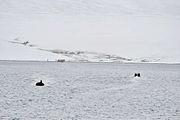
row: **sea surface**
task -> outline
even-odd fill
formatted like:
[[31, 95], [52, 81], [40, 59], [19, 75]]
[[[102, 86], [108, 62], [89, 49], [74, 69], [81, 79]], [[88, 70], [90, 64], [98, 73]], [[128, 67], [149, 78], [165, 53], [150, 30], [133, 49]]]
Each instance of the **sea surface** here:
[[[8, 61], [0, 61], [0, 120], [180, 120], [180, 64], [155, 64], [121, 63], [74, 63], [42, 62]], [[41, 79], [46, 86], [35, 86], [36, 82], [39, 82]], [[134, 78], [134, 73], [141, 73], [141, 78]]]

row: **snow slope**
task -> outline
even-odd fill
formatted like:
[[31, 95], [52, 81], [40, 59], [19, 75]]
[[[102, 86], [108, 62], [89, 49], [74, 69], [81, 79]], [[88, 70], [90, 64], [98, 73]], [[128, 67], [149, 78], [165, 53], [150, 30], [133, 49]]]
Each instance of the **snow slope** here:
[[27, 1], [21, 0], [5, 0], [7, 1], [1, 0], [0, 7], [0, 13], [3, 14], [50, 14], [71, 15], [124, 15], [128, 15], [126, 14], [133, 15], [180, 15], [180, 4], [179, 0], [150, 0], [152, 1], [146, 0], [110, 0], [112, 1], [106, 0], [75, 0], [77, 1], [69, 0], [55, 0], [51, 1], [47, 0], [25, 0]]
[[[178, 31], [180, 31], [180, 1], [178, 0], [119, 0], [75, 0], [77, 1], [69, 0], [55, 0], [51, 1], [47, 0], [0, 0], [0, 52], [1, 56], [0, 59], [31, 59], [36, 60], [43, 59], [57, 59], [57, 55], [54, 56], [53, 54], [44, 52], [34, 52], [34, 49], [28, 49], [31, 54], [27, 54], [25, 47], [16, 47], [12, 44], [7, 42], [13, 40], [18, 37], [24, 41], [29, 41], [41, 48], [50, 50], [59, 49], [71, 51], [93, 51], [99, 53], [105, 53], [109, 55], [114, 55], [121, 56], [132, 59], [143, 58], [148, 58], [152, 59], [151, 56], [158, 56], [154, 59], [159, 59], [159, 56], [170, 59], [162, 61], [179, 62], [180, 50], [179, 46], [180, 42], [179, 40], [180, 36]], [[173, 61], [171, 58], [173, 55]]]
[[[9, 41], [7, 42], [15, 45], [13, 46], [18, 50], [19, 47], [19, 51], [17, 53], [22, 51], [23, 49], [29, 57], [23, 60], [34, 60], [34, 59], [43, 61], [46, 60], [50, 61], [59, 60], [64, 60], [70, 62], [126, 62], [147, 63], [179, 63], [180, 57], [178, 58], [173, 56], [169, 57], [155, 56], [147, 57], [143, 57], [134, 59], [122, 57], [116, 55], [112, 55], [108, 54], [95, 52], [83, 51], [71, 51], [59, 49], [50, 49], [40, 48], [39, 45], [31, 43], [30, 41], [22, 41], [21, 39], [17, 38], [13, 39], [15, 40]], [[15, 59], [14, 56], [9, 57], [11, 58], [5, 59], [10, 60], [18, 60], [22, 58]], [[1, 46], [5, 48], [4, 49], [8, 48], [6, 43]], [[33, 56], [30, 54], [30, 50], [34, 50], [32, 52], [34, 53]], [[40, 57], [41, 59], [37, 58]], [[39, 56], [40, 55], [42, 56]]]

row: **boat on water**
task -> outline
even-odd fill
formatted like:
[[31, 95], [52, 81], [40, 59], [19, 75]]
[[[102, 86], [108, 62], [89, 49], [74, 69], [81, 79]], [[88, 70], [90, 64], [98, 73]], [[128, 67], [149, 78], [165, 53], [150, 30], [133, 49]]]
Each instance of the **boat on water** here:
[[57, 62], [65, 62], [65, 59], [58, 59]]

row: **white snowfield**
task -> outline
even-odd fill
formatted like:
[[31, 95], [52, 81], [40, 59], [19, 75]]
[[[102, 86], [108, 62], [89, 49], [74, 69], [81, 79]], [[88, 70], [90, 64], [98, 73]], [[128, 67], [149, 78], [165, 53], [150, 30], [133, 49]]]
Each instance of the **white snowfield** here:
[[[138, 61], [143, 61], [176, 63], [180, 62], [180, 46], [179, 35], [180, 27], [180, 0], [75, 0], [29, 0], [0, 0], [0, 60], [11, 60], [54, 60], [62, 57], [63, 56], [36, 50], [33, 47], [33, 45], [38, 45], [37, 48], [52, 50], [59, 49], [71, 51], [92, 51], [98, 53], [105, 53], [109, 55], [116, 55], [121, 57]], [[33, 44], [29, 49], [21, 46], [9, 43], [9, 41], [21, 39], [24, 42], [28, 41]], [[84, 61], [100, 61], [89, 58], [90, 59]], [[83, 61], [82, 55], [78, 60]], [[113, 61], [111, 60], [103, 60], [104, 61]], [[75, 59], [71, 57], [70, 59]]]
[[[0, 61], [0, 119], [3, 120], [179, 120], [180, 116], [180, 65], [160, 64], [130, 64], [108, 63], [64, 63], [62, 64], [54, 62], [16, 62]], [[35, 86], [35, 83], [41, 80], [44, 82], [45, 86]], [[133, 74], [140, 71], [141, 75], [141, 78], [134, 78]]]
[[174, 15], [172, 16], [180, 15], [180, 4], [179, 0], [150, 0], [152, 1], [146, 0], [110, 0], [112, 1], [106, 0], [75, 0], [77, 1], [69, 0], [55, 0], [51, 1], [47, 0], [25, 0], [27, 1], [21, 0], [5, 0], [7, 1], [1, 0], [0, 11], [1, 14], [27, 14], [50, 14], [71, 15], [101, 15], [99, 16], [106, 15], [128, 15], [126, 14], [133, 15]]

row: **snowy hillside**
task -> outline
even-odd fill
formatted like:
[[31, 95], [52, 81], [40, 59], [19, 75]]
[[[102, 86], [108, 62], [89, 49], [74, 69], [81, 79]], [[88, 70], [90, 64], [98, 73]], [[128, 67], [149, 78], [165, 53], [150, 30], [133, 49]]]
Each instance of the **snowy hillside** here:
[[[15, 39], [11, 41], [8, 41], [8, 43], [2, 45], [3, 50], [4, 49], [7, 49], [9, 44], [10, 43], [13, 47], [17, 49], [16, 51], [20, 52], [23, 50], [24, 53], [25, 51], [27, 55], [28, 54], [29, 57], [24, 60], [35, 60], [31, 58], [35, 58], [37, 60], [48, 60], [52, 61], [60, 59], [65, 59], [65, 61], [74, 62], [126, 62], [130, 61], [128, 62], [134, 61], [131, 59], [125, 58], [114, 55], [112, 55], [101, 53], [94, 52], [82, 51], [72, 51], [56, 49], [52, 49], [40, 48], [39, 45], [33, 44], [31, 42], [27, 41], [23, 42], [18, 38]], [[37, 59], [38, 55], [40, 55], [41, 59]], [[11, 56], [12, 58], [7, 58], [11, 61], [13, 57], [14, 56]], [[22, 58], [20, 57], [19, 57], [20, 59]], [[32, 53], [34, 54], [31, 54]]]
[[72, 15], [121, 15], [123, 14], [128, 15], [126, 14], [133, 15], [131, 14], [140, 15], [180, 15], [180, 1], [178, 0], [126, 0], [75, 0], [77, 1], [71, 0], [55, 0], [51, 1], [47, 0], [25, 0], [27, 1], [21, 0], [1, 0], [0, 7], [0, 13], [3, 14], [51, 14]]
[[[95, 52], [83, 51], [71, 51], [59, 49], [52, 49], [40, 48], [39, 45], [32, 44], [31, 42], [27, 41], [22, 42], [19, 38], [17, 38], [12, 41], [7, 41], [10, 43], [15, 45], [13, 45], [17, 50], [18, 48], [20, 53], [22, 50], [28, 54], [28, 58], [24, 59], [27, 60], [38, 60], [43, 61], [47, 60], [50, 61], [64, 60], [70, 62], [117, 62], [130, 63], [134, 62], [143, 63], [180, 63], [176, 61], [179, 61], [180, 59], [180, 58], [175, 57], [171, 56], [172, 57], [153, 56], [149, 57], [139, 58], [134, 59], [121, 57], [116, 55], [112, 55], [108, 54]], [[13, 60], [14, 55], [13, 57], [12, 55], [10, 59], [9, 57], [8, 60]], [[2, 47], [7, 48], [9, 47], [5, 46], [7, 43], [3, 45], [2, 46]], [[40, 60], [38, 57], [38, 56], [41, 58]], [[32, 52], [33, 54], [33, 55], [31, 54]], [[21, 57], [18, 58], [21, 59]], [[17, 60], [19, 59], [14, 59]], [[39, 56], [40, 55], [42, 56]], [[32, 59], [33, 58], [35, 59]]]
[[[180, 43], [179, 39], [180, 37], [179, 33], [180, 29], [180, 0], [101, 0], [52, 0], [54, 1], [46, 0], [0, 0], [0, 59], [30, 60], [54, 60], [62, 57], [71, 60], [76, 61], [111, 62], [115, 61], [126, 62], [132, 61], [141, 62], [180, 62], [180, 49], [179, 45]], [[75, 52], [84, 52], [79, 55], [70, 55], [70, 56], [59, 54], [53, 54], [55, 50], [60, 50]], [[17, 38], [22, 39], [22, 42], [28, 41], [30, 42], [29, 47], [10, 43]]]

